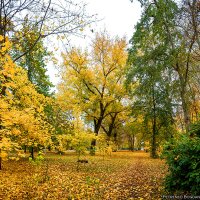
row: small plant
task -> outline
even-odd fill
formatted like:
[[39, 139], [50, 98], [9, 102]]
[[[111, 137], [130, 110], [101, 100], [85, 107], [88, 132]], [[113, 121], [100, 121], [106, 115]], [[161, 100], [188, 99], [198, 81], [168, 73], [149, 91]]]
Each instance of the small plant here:
[[34, 177], [35, 181], [39, 183], [43, 183], [49, 180], [50, 179], [49, 172], [49, 165], [48, 160], [46, 160], [45, 161], [44, 156], [42, 151], [39, 151], [37, 157], [34, 159], [33, 159], [30, 157], [29, 156], [29, 160], [36, 168], [35, 167], [36, 171]]
[[79, 170], [79, 164], [82, 163], [87, 163], [85, 162], [81, 162], [81, 160], [84, 160], [80, 158], [85, 155], [88, 148], [90, 147], [92, 139], [94, 139], [95, 136], [93, 134], [81, 131], [78, 132], [75, 132], [75, 134], [72, 138], [71, 143], [71, 147], [76, 151], [77, 157], [77, 170]]
[[86, 184], [89, 185], [99, 185], [100, 184], [100, 180], [97, 178], [93, 178], [89, 176], [87, 176], [86, 179]]
[[39, 165], [44, 161], [44, 157], [42, 151], [39, 151], [37, 157], [34, 159], [31, 158], [33, 157], [29, 157], [29, 161], [34, 165]]
[[112, 156], [111, 155], [111, 153], [114, 151], [112, 150], [117, 148], [116, 147], [112, 141], [108, 140], [109, 139], [105, 136], [107, 135], [100, 134], [97, 138], [98, 149], [103, 158], [104, 161], [106, 155]]

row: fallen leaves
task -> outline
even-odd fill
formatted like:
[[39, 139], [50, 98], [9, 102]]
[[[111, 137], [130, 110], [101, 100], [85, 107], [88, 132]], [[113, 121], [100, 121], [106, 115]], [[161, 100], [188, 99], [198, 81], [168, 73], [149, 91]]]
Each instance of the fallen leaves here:
[[64, 155], [60, 156], [51, 154], [46, 157], [46, 160], [43, 165], [37, 166], [33, 166], [25, 160], [15, 161], [7, 161], [4, 165], [4, 170], [0, 172], [0, 199], [6, 200], [10, 199], [14, 200], [27, 199], [57, 199], [61, 200], [72, 199], [96, 200], [100, 199], [117, 200], [138, 199], [136, 200], [149, 199], [161, 199], [160, 197], [162, 193], [162, 180], [166, 172], [164, 162], [157, 159], [150, 159], [148, 154], [140, 152], [117, 152], [103, 160], [101, 156], [88, 157], [89, 163], [80, 165], [79, 171], [77, 171], [77, 164], [75, 155]]

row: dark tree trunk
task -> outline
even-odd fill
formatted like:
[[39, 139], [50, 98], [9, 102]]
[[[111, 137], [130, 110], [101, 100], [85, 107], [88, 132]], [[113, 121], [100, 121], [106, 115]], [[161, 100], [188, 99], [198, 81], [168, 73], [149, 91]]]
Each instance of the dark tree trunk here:
[[114, 134], [113, 138], [114, 136], [114, 142], [117, 143], [117, 132], [115, 130]]
[[186, 131], [187, 132], [189, 131], [189, 127], [191, 122], [189, 110], [186, 98], [186, 86], [183, 80], [181, 79], [184, 79], [180, 77], [181, 91], [181, 96], [182, 106], [184, 118], [184, 120]]
[[34, 146], [30, 147], [31, 158], [34, 160], [34, 147], [32, 147]]
[[157, 157], [156, 148], [156, 120], [154, 117], [153, 121], [152, 136], [152, 141], [151, 156], [152, 158], [156, 158]]
[[[106, 134], [108, 138], [108, 143], [111, 139], [111, 138], [113, 131], [115, 128], [115, 121], [118, 113], [114, 113], [114, 115], [110, 114], [111, 119], [111, 123], [109, 125], [107, 130], [105, 126], [104, 128], [104, 125], [101, 125], [102, 128]], [[115, 131], [113, 137], [114, 137], [114, 141], [116, 141], [117, 134]]]
[[24, 145], [24, 153], [28, 152], [27, 151], [27, 147], [28, 146]]
[[108, 135], [107, 133], [108, 137], [111, 137], [113, 130], [115, 127], [115, 121], [118, 113], [114, 113], [114, 117], [112, 114], [110, 114], [111, 118], [111, 122], [109, 126]]
[[134, 135], [130, 135], [129, 140], [130, 146], [130, 150], [133, 151], [134, 151], [135, 147], [135, 136]]
[[95, 154], [96, 148], [95, 150], [96, 146], [96, 139], [93, 139], [91, 143], [90, 151], [90, 155], [95, 155]]
[[151, 152], [151, 156], [152, 158], [156, 158], [157, 156], [157, 148], [156, 139], [157, 129], [156, 125], [157, 127], [156, 118], [156, 106], [155, 91], [153, 86], [152, 93], [153, 108], [153, 112], [152, 127], [152, 137]]
[[[100, 118], [96, 121], [95, 119], [94, 121], [94, 132], [96, 136], [98, 135], [101, 125], [103, 118], [102, 117]], [[96, 141], [96, 139], [93, 139], [91, 143], [90, 150], [90, 155], [95, 155]]]

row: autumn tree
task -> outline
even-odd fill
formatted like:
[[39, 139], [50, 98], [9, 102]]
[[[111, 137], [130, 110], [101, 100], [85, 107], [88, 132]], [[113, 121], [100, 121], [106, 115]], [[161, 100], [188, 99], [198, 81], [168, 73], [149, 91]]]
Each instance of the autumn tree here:
[[[85, 9], [85, 4], [81, 3], [77, 4], [73, 1], [63, 1], [61, 5], [55, 1], [51, 0], [47, 1], [27, 0], [22, 1], [10, 0], [0, 0], [0, 35], [3, 39], [1, 37], [0, 45], [3, 49], [6, 43], [8, 37], [17, 47], [17, 41], [20, 42], [18, 53], [12, 54], [10, 50], [10, 52], [8, 52], [14, 56], [13, 60], [14, 62], [18, 61], [29, 71], [29, 78], [34, 84], [38, 86], [37, 89], [40, 93], [47, 95], [50, 84], [47, 76], [45, 75], [46, 69], [42, 68], [44, 65], [44, 61], [42, 56], [46, 56], [46, 51], [43, 45], [42, 39], [48, 36], [53, 35], [63, 34], [66, 36], [73, 34], [79, 34], [85, 26], [93, 21], [93, 16], [87, 16]], [[0, 96], [6, 96], [6, 90], [10, 90], [8, 89], [5, 83], [10, 80], [8, 76], [2, 71], [1, 74], [2, 75]], [[25, 56], [26, 54], [25, 63], [24, 60], [18, 60]], [[3, 130], [3, 126], [0, 126], [0, 130]], [[2, 66], [1, 66], [0, 70], [4, 70]], [[35, 67], [33, 71], [33, 69], [33, 62]], [[2, 58], [5, 55], [1, 54]], [[38, 77], [38, 74], [43, 75]], [[23, 34], [21, 31], [23, 28]], [[25, 27], [21, 27], [25, 25]]]
[[[64, 64], [61, 70], [61, 75], [62, 81], [59, 85], [58, 99], [66, 105], [71, 106], [70, 110], [77, 109], [82, 112], [82, 117], [88, 122], [93, 122], [94, 133], [98, 136], [103, 120], [112, 113], [116, 113], [118, 108], [122, 104], [116, 98], [124, 93], [124, 89], [122, 86], [121, 82], [125, 69], [127, 54], [125, 50], [126, 46], [125, 40], [117, 38], [111, 40], [107, 34], [103, 33], [101, 34], [97, 34], [94, 42], [93, 43], [91, 53], [74, 48], [69, 52], [63, 55], [64, 60]], [[96, 142], [94, 140], [91, 147], [94, 148]], [[116, 111], [113, 112], [114, 104]]]
[[[0, 158], [16, 157], [16, 153], [20, 152], [23, 145], [30, 147], [38, 147], [39, 145], [46, 146], [51, 142], [51, 135], [50, 135], [52, 128], [45, 118], [44, 108], [48, 103], [48, 99], [44, 95], [37, 93], [35, 87], [28, 79], [27, 73], [20, 67], [13, 63], [12, 58], [8, 55], [10, 47], [11, 49], [11, 44], [7, 37], [5, 42], [2, 46], [0, 51], [1, 53], [0, 60], [1, 64], [0, 77], [1, 104], [0, 109], [0, 128], [1, 136], [0, 147], [1, 153]], [[5, 41], [5, 39], [2, 35], [0, 39]], [[32, 156], [33, 158], [33, 151]]]

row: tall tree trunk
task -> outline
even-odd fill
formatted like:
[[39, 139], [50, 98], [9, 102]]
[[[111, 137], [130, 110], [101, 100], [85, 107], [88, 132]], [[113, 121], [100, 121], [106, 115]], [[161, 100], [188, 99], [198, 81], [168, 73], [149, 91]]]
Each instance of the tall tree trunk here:
[[[96, 136], [98, 135], [101, 125], [103, 118], [104, 117], [100, 117], [97, 121], [95, 119], [94, 122], [94, 132]], [[96, 139], [93, 139], [91, 143], [90, 150], [90, 155], [95, 155], [96, 141]]]
[[133, 134], [134, 135], [130, 135], [129, 139], [130, 145], [130, 150], [133, 151], [134, 151], [135, 147], [135, 135]]
[[152, 133], [152, 143], [151, 152], [151, 156], [152, 158], [156, 158], [157, 157], [156, 148], [156, 120], [157, 119], [153, 118], [153, 122]]
[[189, 131], [189, 127], [191, 122], [189, 108], [186, 97], [187, 93], [186, 95], [186, 82], [182, 76], [182, 75], [179, 74], [181, 88], [179, 89], [181, 89], [180, 94], [181, 94], [182, 110], [183, 108], [184, 121], [186, 132], [188, 132]]
[[151, 152], [151, 156], [152, 158], [156, 158], [157, 156], [157, 148], [156, 139], [157, 129], [156, 125], [157, 127], [156, 118], [156, 104], [155, 93], [154, 88], [153, 86], [152, 93], [153, 108], [153, 112], [152, 127], [152, 137]]

